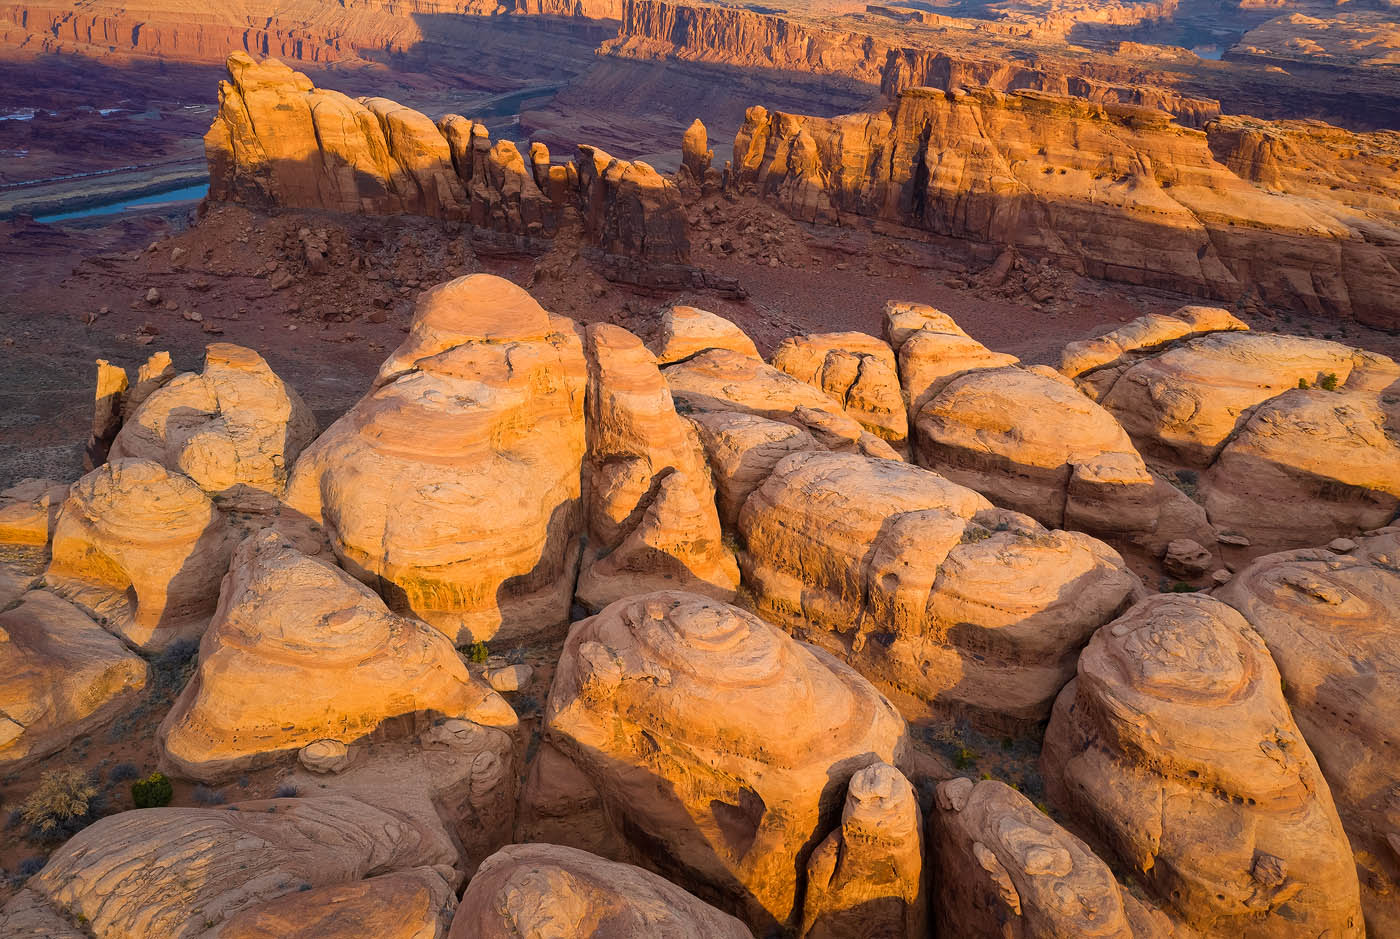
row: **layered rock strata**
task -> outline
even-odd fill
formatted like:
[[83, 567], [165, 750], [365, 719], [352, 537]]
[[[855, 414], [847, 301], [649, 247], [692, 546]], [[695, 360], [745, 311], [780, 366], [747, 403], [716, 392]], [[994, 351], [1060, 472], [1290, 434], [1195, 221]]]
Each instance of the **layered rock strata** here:
[[148, 460], [122, 459], [101, 466], [75, 483], [59, 514], [52, 541], [52, 558], [45, 577], [48, 586], [86, 611], [134, 648], [157, 653], [179, 640], [198, 640], [215, 609], [220, 584], [235, 542], [229, 522], [196, 484], [187, 478]]
[[[678, 879], [740, 916], [759, 933], [800, 921], [799, 878], [828, 812], [838, 806], [851, 777], [876, 761], [898, 764], [905, 754], [905, 724], [891, 704], [858, 674], [829, 655], [798, 642], [749, 613], [720, 602], [681, 592], [660, 592], [622, 600], [570, 629], [545, 711], [546, 740], [583, 774], [600, 798], [607, 818], [644, 864]], [[787, 728], [775, 738], [772, 727]]]
[[148, 665], [74, 606], [45, 591], [33, 591], [23, 594], [17, 606], [0, 614], [0, 716], [0, 767], [9, 773], [62, 749], [79, 736], [101, 727], [134, 703], [147, 682]]
[[564, 624], [571, 602], [582, 528], [581, 473], [585, 446], [583, 408], [587, 366], [573, 321], [546, 313], [523, 289], [491, 275], [471, 275], [439, 286], [421, 296], [408, 337], [382, 365], [374, 389], [302, 453], [289, 483], [288, 504], [324, 526], [345, 569], [377, 590], [392, 609], [426, 619], [458, 643], [523, 637]]
[[[6, 935], [69, 937], [89, 935], [107, 939], [136, 935], [157, 939], [226, 936], [255, 937], [274, 925], [309, 930], [313, 925], [351, 927], [337, 936], [413, 938], [446, 935], [435, 927], [447, 922], [462, 875], [450, 837], [437, 821], [374, 806], [343, 796], [265, 800], [215, 808], [166, 808], [128, 811], [99, 820], [63, 845], [0, 913], [0, 930]], [[377, 922], [400, 932], [376, 932], [369, 927]]]
[[1022, 794], [1000, 781], [957, 778], [939, 784], [928, 823], [930, 865], [933, 869], [933, 893], [938, 935], [957, 936], [1003, 936], [1013, 939], [1067, 939], [1092, 936], [1120, 939], [1166, 939], [1177, 934], [1165, 915], [1147, 906], [1118, 884], [1109, 868], [1085, 844], [1041, 812]]
[[1046, 735], [1041, 761], [1048, 796], [1097, 847], [1144, 882], [1164, 908], [1204, 936], [1363, 936], [1364, 932], [1354, 860], [1326, 782], [1283, 697], [1279, 673], [1262, 640], [1236, 610], [1206, 596], [1162, 594], [1150, 597], [1098, 632], [1080, 658], [1076, 677], [1059, 696]]
[[590, 485], [587, 497], [588, 540], [576, 594], [584, 604], [596, 610], [626, 596], [662, 589], [681, 589], [732, 600], [740, 578], [733, 554], [724, 544], [709, 469], [694, 427], [676, 413], [670, 392], [653, 357], [637, 337], [621, 327], [597, 323], [587, 329], [589, 380], [586, 408], [588, 447], [584, 468]]
[[973, 488], [1001, 506], [1030, 515], [1046, 526], [1074, 529], [1145, 549], [1153, 558], [1161, 558], [1172, 542], [1188, 538], [1212, 546], [1216, 538], [1203, 510], [1179, 490], [1151, 472], [1115, 416], [1079, 392], [1072, 382], [1045, 366], [1022, 367], [1013, 357], [988, 350], [939, 311], [911, 303], [890, 303], [886, 311], [886, 333], [898, 339], [899, 362], [911, 413], [917, 463], [951, 480]]
[[1214, 594], [1241, 613], [1263, 639], [1282, 677], [1285, 699], [1327, 781], [1355, 855], [1369, 935], [1388, 935], [1400, 929], [1400, 787], [1400, 754], [1393, 736], [1400, 706], [1400, 528], [1393, 527], [1368, 537], [1338, 542], [1333, 549], [1303, 549], [1259, 558]]
[[234, 510], [265, 510], [274, 508], [283, 494], [292, 463], [316, 434], [315, 418], [296, 392], [284, 383], [256, 352], [227, 342], [208, 346], [204, 372], [180, 374], [151, 394], [122, 426], [111, 446], [110, 457], [150, 459], [192, 479], [221, 506]]
[[1272, 139], [1271, 126], [1242, 128], [1237, 121], [1207, 123], [1203, 132], [1181, 126], [1159, 111], [1091, 102], [1030, 91], [904, 89], [888, 111], [822, 119], [751, 108], [735, 139], [733, 168], [736, 187], [767, 197], [798, 219], [831, 224], [864, 216], [985, 244], [1008, 245], [1093, 277], [1176, 290], [1231, 301], [1252, 297], [1271, 305], [1392, 328], [1400, 327], [1400, 211], [1392, 198], [1366, 196], [1372, 187], [1382, 192], [1398, 149], [1392, 134], [1351, 134], [1321, 127], [1308, 152], [1357, 152], [1362, 181], [1327, 189], [1284, 172], [1251, 169], [1261, 139]]
[[1079, 652], [1094, 630], [1120, 613], [1138, 585], [1116, 552], [1084, 534], [1047, 530], [1026, 516], [995, 507], [975, 492], [918, 467], [855, 455], [805, 452], [786, 456], [746, 501], [738, 519], [747, 550], [740, 556], [756, 610], [799, 636], [842, 656], [886, 691], [911, 721], [954, 715], [995, 732], [1028, 730], [1046, 717], [1055, 695], [1073, 675]]
[[260, 63], [240, 51], [228, 57], [229, 80], [221, 83], [219, 113], [204, 140], [211, 178], [210, 198], [262, 207], [308, 208], [369, 215], [413, 214], [467, 222], [494, 237], [493, 244], [526, 251], [543, 251], [557, 232], [567, 211], [578, 212], [586, 239], [600, 252], [603, 271], [640, 282], [686, 282], [705, 276], [689, 267], [689, 241], [684, 208], [675, 185], [644, 162], [615, 159], [596, 147], [581, 146], [574, 162], [554, 167], [543, 144], [532, 147], [527, 159], [509, 139], [492, 143], [486, 125], [455, 114], [436, 121], [386, 98], [352, 98], [333, 90], [315, 88], [307, 77], [272, 58]]
[[1062, 358], [1061, 370], [1117, 418], [1142, 453], [1185, 471], [1213, 526], [1241, 536], [1263, 550], [1323, 543], [1390, 523], [1400, 505], [1400, 365], [1386, 357], [1330, 341], [1252, 332], [1224, 312], [1187, 308], [1170, 316], [1145, 317], [1086, 343], [1070, 344]]
[[473, 878], [452, 921], [451, 939], [513, 939], [520, 936], [590, 936], [599, 939], [628, 939], [642, 935], [665, 936], [671, 939], [751, 939], [752, 934], [736, 919], [710, 907], [671, 882], [636, 866], [616, 863], [573, 848], [550, 844], [512, 844], [489, 858]]
[[390, 614], [377, 595], [339, 569], [303, 555], [273, 530], [247, 538], [235, 553], [221, 593], [219, 608], [201, 643], [198, 667], [157, 732], [164, 760], [183, 777], [212, 781], [262, 766], [318, 740], [330, 739], [350, 743], [377, 733], [419, 729], [435, 719], [464, 719], [513, 731], [516, 714], [494, 690], [470, 676], [448, 638], [423, 622]]

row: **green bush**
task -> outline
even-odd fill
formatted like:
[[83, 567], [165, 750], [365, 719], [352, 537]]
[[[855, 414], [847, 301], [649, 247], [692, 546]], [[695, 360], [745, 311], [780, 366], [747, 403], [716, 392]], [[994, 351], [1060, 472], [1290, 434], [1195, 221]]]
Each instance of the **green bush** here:
[[39, 840], [62, 839], [72, 835], [92, 821], [99, 789], [88, 772], [76, 767], [45, 771], [38, 786], [26, 798], [21, 808], [21, 818], [29, 826], [31, 837]]
[[1305, 378], [1299, 378], [1297, 388], [1300, 390], [1307, 390], [1310, 386], [1308, 380]]
[[1324, 390], [1329, 391], [1336, 391], [1339, 380], [1337, 374], [1328, 372], [1321, 377], [1318, 382], [1318, 386]]
[[469, 646], [467, 652], [468, 657], [471, 662], [479, 664], [484, 664], [487, 660], [489, 656], [489, 651], [485, 642], [481, 641], [476, 641]]
[[132, 784], [131, 790], [133, 802], [137, 809], [169, 806], [173, 798], [173, 788], [171, 783], [165, 775], [159, 772], [154, 772], [149, 776]]

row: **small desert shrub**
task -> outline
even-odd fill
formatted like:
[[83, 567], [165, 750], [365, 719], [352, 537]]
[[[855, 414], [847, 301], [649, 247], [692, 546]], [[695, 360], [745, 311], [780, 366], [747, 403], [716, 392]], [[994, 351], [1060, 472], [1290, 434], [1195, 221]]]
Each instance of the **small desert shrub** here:
[[1300, 390], [1306, 390], [1310, 388], [1310, 384], [1306, 378], [1299, 378], [1297, 388]]
[[134, 783], [131, 788], [133, 803], [137, 809], [169, 806], [173, 798], [173, 786], [165, 775], [159, 772], [154, 772], [147, 777]]
[[222, 805], [226, 800], [224, 794], [220, 791], [202, 785], [195, 787], [193, 794], [194, 801], [201, 805]]
[[1186, 593], [1197, 592], [1198, 588], [1184, 582], [1178, 581], [1171, 585], [1170, 592], [1175, 593]]
[[299, 790], [295, 785], [289, 784], [281, 784], [275, 791], [275, 797], [280, 798], [289, 798], [297, 796]]
[[43, 856], [32, 856], [20, 862], [9, 879], [13, 885], [18, 886], [42, 870], [48, 860]]
[[119, 783], [134, 780], [140, 778], [140, 773], [139, 768], [134, 764], [129, 762], [126, 762], [115, 765], [110, 771], [108, 775], [108, 779], [110, 783]]
[[71, 836], [94, 820], [98, 788], [90, 774], [76, 766], [44, 772], [37, 788], [32, 791], [23, 803], [21, 810], [23, 822], [29, 826], [31, 838], [37, 840], [61, 840]]
[[977, 760], [977, 753], [973, 750], [965, 746], [959, 748], [955, 756], [954, 762], [957, 769], [966, 769], [972, 766]]
[[476, 641], [469, 646], [467, 650], [467, 656], [470, 661], [477, 664], [484, 664], [487, 660], [489, 656], [489, 650], [487, 644], [482, 641]]
[[1327, 391], [1334, 391], [1337, 389], [1339, 380], [1337, 374], [1329, 372], [1321, 376], [1318, 382], [1318, 387]]

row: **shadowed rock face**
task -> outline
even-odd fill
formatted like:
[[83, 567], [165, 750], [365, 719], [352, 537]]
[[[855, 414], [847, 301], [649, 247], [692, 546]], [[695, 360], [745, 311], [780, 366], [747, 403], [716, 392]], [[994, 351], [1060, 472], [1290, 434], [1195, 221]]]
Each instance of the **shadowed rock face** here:
[[905, 747], [905, 724], [889, 702], [853, 670], [736, 607], [681, 592], [661, 592], [623, 600], [572, 627], [551, 690], [545, 716], [548, 741], [583, 773], [600, 796], [608, 817], [645, 864], [680, 880], [735, 911], [760, 932], [799, 920], [798, 879], [825, 813], [836, 809], [853, 774], [876, 761], [899, 762]]
[[[1016, 246], [1093, 277], [1161, 287], [1231, 301], [1253, 292], [1269, 304], [1392, 328], [1400, 324], [1399, 202], [1364, 196], [1394, 172], [1395, 142], [1386, 134], [1348, 134], [1333, 128], [1317, 128], [1313, 151], [1374, 153], [1356, 173], [1375, 184], [1338, 180], [1337, 191], [1281, 177], [1269, 188], [1235, 172], [1236, 124], [1207, 123], [1205, 134], [1179, 125], [1158, 110], [1120, 105], [1104, 106], [1034, 91], [904, 89], [889, 111], [821, 119], [750, 108], [733, 146], [736, 185], [772, 199], [798, 219], [835, 224], [847, 216], [869, 216], [972, 241]], [[1309, 131], [1293, 126], [1289, 132], [1305, 138]]]
[[816, 849], [808, 860], [802, 934], [807, 939], [838, 939], [849, 935], [926, 937], [928, 930], [921, 817], [914, 789], [900, 771], [887, 763], [874, 763], [855, 774], [850, 780], [839, 826]]
[[548, 314], [522, 289], [490, 275], [471, 275], [440, 286], [422, 295], [408, 338], [382, 365], [376, 387], [302, 454], [289, 484], [288, 503], [324, 526], [345, 569], [381, 592], [391, 608], [426, 619], [457, 642], [526, 636], [564, 624], [570, 606], [581, 531], [580, 477], [584, 450], [583, 402], [586, 371], [580, 340], [571, 321]]
[[1191, 472], [1210, 522], [1220, 531], [1243, 534], [1261, 550], [1321, 543], [1389, 523], [1400, 504], [1400, 365], [1381, 355], [1322, 340], [1249, 332], [1225, 312], [1186, 308], [1170, 316], [1145, 317], [1092, 341], [1067, 346], [1060, 369], [1119, 420], [1141, 452]]
[[473, 878], [452, 921], [451, 939], [514, 939], [521, 936], [536, 936], [620, 939], [643, 936], [664, 936], [676, 939], [748, 939], [753, 935], [740, 921], [713, 908], [663, 878], [633, 865], [616, 863], [573, 848], [550, 844], [518, 844], [507, 846], [486, 860]]
[[274, 507], [284, 492], [291, 465], [316, 434], [315, 418], [296, 392], [279, 379], [255, 351], [231, 344], [219, 342], [208, 347], [204, 372], [180, 375], [152, 393], [122, 426], [111, 447], [111, 459], [130, 457], [152, 460], [191, 478], [222, 506], [235, 510], [264, 510]]
[[587, 329], [589, 380], [586, 408], [588, 450], [586, 455], [588, 540], [577, 590], [580, 601], [595, 610], [623, 597], [663, 589], [683, 589], [727, 600], [733, 599], [740, 577], [732, 552], [724, 544], [708, 467], [695, 428], [676, 413], [670, 392], [652, 356], [638, 338], [621, 327], [597, 323]]
[[448, 639], [424, 622], [392, 615], [373, 592], [328, 563], [304, 556], [272, 530], [248, 537], [235, 553], [214, 619], [201, 644], [198, 668], [158, 731], [165, 761], [185, 777], [212, 781], [265, 764], [317, 740], [334, 739], [349, 743], [368, 736], [387, 724], [420, 725], [435, 717], [462, 718], [510, 730], [517, 726], [514, 712], [496, 692], [470, 676]]
[[[16, 607], [0, 614], [0, 727], [0, 768], [10, 773], [63, 748], [78, 737], [99, 728], [118, 715], [124, 707], [135, 704], [138, 693], [145, 687], [148, 671], [146, 663], [129, 652], [118, 639], [109, 634], [70, 603], [42, 590], [25, 593]], [[7, 599], [0, 596], [0, 609], [7, 605]]]
[[106, 464], [75, 483], [58, 517], [46, 581], [55, 591], [88, 612], [112, 632], [143, 652], [159, 652], [178, 640], [195, 640], [201, 635], [217, 602], [219, 586], [234, 544], [229, 524], [199, 487], [185, 477], [147, 460], [123, 459]]
[[[456, 887], [462, 879], [451, 839], [437, 821], [368, 805], [345, 795], [249, 802], [218, 808], [162, 808], [131, 811], [101, 819], [68, 841], [0, 914], [0, 930], [6, 935], [118, 937], [136, 935], [159, 939], [232, 935], [247, 939], [265, 935], [273, 924], [293, 927], [281, 936], [386, 936], [405, 939], [442, 936]], [[350, 932], [317, 932], [315, 927], [348, 922], [359, 924]], [[66, 917], [80, 917], [85, 931], [73, 931]], [[373, 923], [398, 931], [370, 932]]]
[[1049, 796], [1093, 842], [1144, 881], [1155, 898], [1188, 925], [1207, 936], [1360, 936], [1364, 934], [1354, 861], [1326, 782], [1281, 693], [1279, 674], [1261, 639], [1235, 610], [1207, 596], [1156, 594], [1096, 633], [1080, 659], [1077, 677], [1059, 696], [1045, 738], [1041, 763]]
[[1034, 807], [1025, 796], [1000, 781], [959, 778], [940, 783], [929, 822], [929, 862], [933, 870], [933, 904], [939, 936], [1005, 936], [1009, 939], [1077, 939], [1081, 937], [1113, 937], [1117, 939], [1165, 939], [1175, 933], [1165, 915], [1142, 904], [1119, 885], [1106, 865], [1082, 842]]
[[742, 559], [757, 610], [794, 633], [840, 655], [887, 691], [910, 720], [925, 720], [932, 708], [999, 732], [1027, 729], [1048, 715], [1053, 697], [1073, 674], [1075, 659], [1092, 632], [1123, 609], [1137, 581], [1112, 549], [1080, 533], [1048, 531], [1026, 516], [993, 507], [981, 495], [925, 470], [896, 462], [843, 454], [799, 453], [785, 457], [745, 504], [738, 525], [748, 547]]
[[1263, 638], [1281, 674], [1287, 702], [1330, 787], [1356, 857], [1369, 935], [1390, 935], [1400, 929], [1400, 910], [1395, 899], [1400, 890], [1400, 842], [1400, 758], [1394, 733], [1400, 713], [1400, 529], [1392, 528], [1333, 550], [1313, 548], [1266, 556], [1254, 562], [1214, 595], [1240, 612]]

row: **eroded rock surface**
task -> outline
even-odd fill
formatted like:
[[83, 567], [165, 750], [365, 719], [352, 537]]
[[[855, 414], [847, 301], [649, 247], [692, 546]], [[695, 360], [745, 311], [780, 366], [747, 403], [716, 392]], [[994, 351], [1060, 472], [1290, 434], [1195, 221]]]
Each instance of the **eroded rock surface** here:
[[70, 485], [52, 480], [33, 478], [27, 478], [0, 492], [0, 544], [19, 546], [29, 548], [41, 548], [47, 546], [52, 536], [59, 510], [67, 496]]
[[1045, 737], [1042, 766], [1049, 798], [1109, 857], [1140, 878], [1165, 909], [1205, 936], [1360, 936], [1364, 934], [1354, 860], [1326, 782], [1282, 695], [1279, 674], [1262, 640], [1234, 609], [1206, 596], [1162, 594], [1148, 598], [1096, 633], [1079, 660], [1077, 677], [1059, 696]]
[[1047, 716], [1054, 696], [1072, 676], [1078, 653], [1092, 632], [1124, 608], [1137, 583], [1115, 551], [1083, 534], [1046, 530], [1028, 517], [994, 507], [981, 495], [916, 466], [846, 454], [800, 453], [785, 457], [745, 504], [738, 525], [748, 547], [742, 559], [757, 611], [798, 635], [844, 657], [887, 692], [910, 720], [925, 720], [934, 712], [966, 718], [995, 731], [1027, 729]]
[[256, 511], [273, 509], [283, 494], [292, 463], [315, 435], [315, 418], [296, 392], [286, 385], [255, 351], [225, 342], [208, 346], [204, 372], [179, 375], [151, 394], [123, 425], [111, 446], [110, 457], [148, 459], [188, 476], [224, 508]]
[[1392, 528], [1337, 549], [1303, 549], [1259, 558], [1214, 595], [1240, 612], [1263, 639], [1284, 681], [1284, 696], [1329, 785], [1357, 860], [1368, 929], [1370, 935], [1388, 935], [1400, 929], [1400, 759], [1393, 731], [1400, 719], [1400, 542], [1400, 529]]
[[595, 610], [626, 596], [662, 589], [684, 589], [728, 600], [734, 597], [740, 576], [733, 554], [724, 544], [708, 467], [694, 427], [677, 414], [670, 393], [652, 355], [635, 335], [616, 325], [598, 324], [588, 327], [589, 384], [586, 408], [588, 443], [586, 466], [589, 482], [587, 501], [588, 542], [576, 592], [581, 602]]
[[203, 633], [217, 601], [220, 581], [226, 569], [234, 541], [229, 524], [199, 487], [186, 477], [148, 460], [126, 459], [109, 462], [75, 482], [59, 514], [52, 542], [52, 558], [45, 579], [48, 586], [86, 611], [115, 634], [142, 651], [159, 652], [178, 640], [195, 640]]
[[23, 595], [18, 605], [0, 614], [0, 726], [0, 768], [11, 772], [62, 749], [75, 739], [108, 723], [125, 708], [134, 705], [147, 680], [147, 664], [73, 605], [45, 591], [31, 591]]
[[378, 596], [341, 570], [302, 554], [274, 531], [266, 531], [245, 540], [235, 553], [221, 594], [219, 609], [201, 643], [198, 667], [158, 731], [164, 760], [183, 777], [215, 781], [263, 765], [322, 738], [351, 743], [392, 725], [423, 726], [435, 718], [459, 718], [511, 730], [516, 726], [516, 715], [499, 695], [470, 675], [447, 637], [423, 622], [390, 613]]
[[1037, 809], [1024, 795], [1000, 781], [957, 778], [939, 784], [928, 824], [930, 865], [933, 869], [933, 894], [938, 934], [952, 936], [1005, 936], [1009, 939], [1075, 939], [1089, 936], [1122, 939], [1164, 939], [1175, 934], [1165, 915], [1146, 906], [1118, 884], [1108, 867], [1085, 844]]
[[1324, 340], [1250, 332], [1223, 311], [1187, 307], [1168, 317], [1145, 317], [1065, 354], [1061, 367], [1120, 421], [1141, 452], [1187, 471], [1211, 522], [1219, 531], [1243, 534], [1261, 551], [1321, 543], [1389, 523], [1400, 506], [1400, 365], [1383, 356]]
[[[462, 877], [451, 840], [440, 824], [340, 796], [244, 802], [219, 808], [163, 808], [128, 811], [99, 820], [65, 843], [0, 913], [0, 931], [49, 929], [31, 935], [88, 935], [109, 939], [138, 935], [155, 939], [264, 936], [271, 923], [308, 930], [307, 935], [419, 937], [443, 934], [433, 931]], [[338, 903], [351, 903], [364, 924], [392, 925], [401, 932], [317, 933], [311, 926], [331, 921]], [[70, 917], [83, 923], [83, 933], [71, 932]]]
[[663, 312], [657, 337], [649, 346], [661, 365], [671, 364], [711, 348], [720, 348], [757, 358], [758, 352], [752, 340], [737, 325], [711, 312], [690, 306], [672, 305]]
[[924, 878], [921, 814], [913, 787], [898, 769], [886, 763], [874, 763], [850, 778], [839, 828], [818, 845], [807, 863], [802, 936], [815, 939], [862, 935], [915, 937], [928, 935], [928, 914]]
[[548, 740], [592, 781], [608, 813], [646, 864], [677, 877], [738, 913], [756, 931], [798, 924], [798, 879], [824, 813], [837, 807], [853, 774], [877, 761], [899, 764], [905, 745], [905, 723], [886, 699], [850, 668], [735, 607], [691, 594], [663, 591], [621, 601], [571, 628], [544, 714]]
[[771, 358], [774, 367], [825, 392], [836, 401], [869, 432], [885, 440], [902, 457], [908, 454], [908, 419], [894, 355], [885, 342], [862, 333], [811, 334], [784, 339]]
[[635, 866], [612, 862], [574, 848], [550, 844], [513, 844], [488, 858], [471, 882], [454, 917], [451, 939], [513, 939], [524, 936], [624, 939], [643, 936], [665, 936], [669, 939], [750, 939], [752, 934], [740, 921], [708, 905], [663, 878]]
[[580, 481], [584, 444], [583, 400], [587, 369], [573, 322], [547, 313], [525, 292], [502, 278], [479, 274], [453, 280], [422, 295], [406, 342], [383, 363], [375, 388], [302, 453], [289, 484], [288, 504], [326, 527], [338, 557], [350, 572], [379, 591], [391, 608], [423, 618], [460, 643], [497, 638], [517, 638], [563, 625], [571, 602], [581, 527]]

